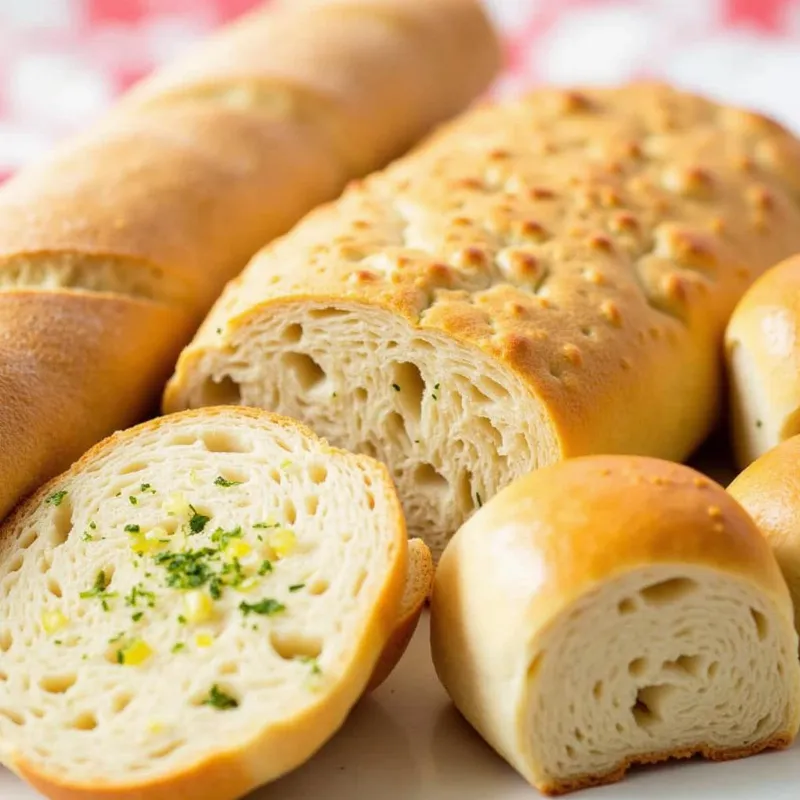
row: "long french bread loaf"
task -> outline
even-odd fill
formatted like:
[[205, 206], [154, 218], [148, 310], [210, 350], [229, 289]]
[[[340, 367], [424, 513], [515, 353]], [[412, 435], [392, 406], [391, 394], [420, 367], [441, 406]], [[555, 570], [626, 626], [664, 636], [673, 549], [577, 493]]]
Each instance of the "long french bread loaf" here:
[[722, 330], [736, 301], [762, 269], [800, 247], [800, 144], [772, 121], [662, 86], [634, 85], [618, 89], [586, 91], [542, 90], [518, 101], [469, 113], [415, 152], [308, 216], [292, 232], [265, 249], [227, 289], [182, 357], [164, 399], [167, 410], [227, 402], [261, 406], [303, 419], [338, 445], [378, 456], [389, 464], [403, 501], [410, 529], [437, 550], [472, 511], [517, 476], [564, 457], [596, 452], [640, 453], [681, 460], [707, 435], [715, 420], [720, 399]]
[[240, 270], [254, 252], [320, 202], [336, 196], [349, 179], [376, 168], [410, 146], [429, 129], [467, 104], [488, 82], [499, 60], [496, 40], [476, 0], [291, 0], [248, 16], [137, 89], [93, 129], [0, 187], [0, 343], [8, 357], [0, 361], [0, 514], [112, 430], [133, 423], [155, 402], [180, 350], [226, 282]]
[[368, 685], [382, 681], [399, 656], [430, 586], [429, 556], [421, 545], [414, 546], [416, 568], [407, 579], [408, 545], [399, 499], [383, 464], [333, 449], [297, 423], [256, 410], [223, 408], [165, 417], [110, 437], [24, 503], [0, 528], [0, 760], [53, 800], [232, 800], [304, 762], [335, 732]]

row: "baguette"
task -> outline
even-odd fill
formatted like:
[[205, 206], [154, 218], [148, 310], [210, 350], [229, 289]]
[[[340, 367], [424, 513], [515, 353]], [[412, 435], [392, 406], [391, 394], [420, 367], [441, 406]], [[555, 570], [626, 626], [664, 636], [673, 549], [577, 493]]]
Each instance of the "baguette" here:
[[781, 568], [793, 600], [795, 625], [800, 633], [800, 524], [800, 474], [797, 467], [800, 462], [800, 436], [795, 436], [770, 450], [750, 464], [728, 487], [730, 494], [747, 510], [769, 542]]
[[453, 538], [438, 565], [431, 605], [431, 645], [437, 673], [459, 710], [506, 760], [543, 793], [557, 794], [621, 779], [630, 765], [700, 755], [719, 761], [790, 745], [800, 727], [800, 668], [789, 593], [772, 552], [748, 515], [722, 488], [687, 467], [634, 456], [597, 456], [571, 460], [538, 471], [515, 482], [479, 511]]
[[20, 506], [0, 529], [0, 760], [46, 796], [58, 800], [149, 799], [232, 800], [304, 763], [338, 728], [379, 665], [384, 675], [398, 655], [394, 629], [408, 625], [402, 585], [429, 586], [415, 571], [407, 579], [408, 548], [400, 504], [385, 467], [371, 459], [334, 450], [296, 422], [255, 410], [220, 408], [162, 418], [109, 438]]
[[798, 342], [798, 326], [800, 322], [800, 256], [788, 259], [771, 269], [754, 284], [738, 304], [726, 330], [726, 358], [728, 369], [733, 444], [737, 463], [742, 469], [781, 442], [800, 433], [800, 346]]
[[450, 535], [476, 508], [516, 477], [565, 457], [602, 452], [640, 453], [682, 461], [705, 438], [717, 419], [721, 392], [721, 343], [725, 325], [736, 301], [759, 272], [800, 246], [800, 144], [774, 122], [661, 86], [634, 85], [606, 91], [540, 90], [519, 101], [472, 111], [403, 160], [347, 191], [340, 200], [314, 212], [287, 235], [262, 251], [225, 292], [180, 360], [163, 402], [167, 411], [227, 402], [259, 406], [300, 418], [339, 446], [375, 455], [390, 465], [412, 531], [439, 553]]
[[[248, 16], [136, 89], [92, 129], [0, 187], [0, 338], [14, 358], [0, 366], [0, 515], [114, 429], [129, 426], [154, 408], [179, 352], [221, 290], [260, 246], [285, 231], [313, 206], [338, 194], [348, 180], [383, 164], [464, 105], [487, 84], [497, 64], [497, 42], [476, 0], [294, 0]], [[17, 306], [41, 321], [49, 314], [57, 321], [52, 332], [37, 322], [29, 327]], [[32, 345], [30, 354], [15, 345], [16, 338]], [[131, 348], [144, 348], [131, 359]]]

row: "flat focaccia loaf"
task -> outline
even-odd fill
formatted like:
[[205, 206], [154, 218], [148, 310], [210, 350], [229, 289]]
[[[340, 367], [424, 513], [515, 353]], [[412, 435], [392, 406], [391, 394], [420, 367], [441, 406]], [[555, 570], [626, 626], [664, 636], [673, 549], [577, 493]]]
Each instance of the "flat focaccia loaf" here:
[[[374, 460], [333, 449], [298, 423], [253, 409], [220, 408], [162, 418], [109, 438], [19, 507], [0, 529], [0, 760], [46, 796], [58, 800], [232, 800], [300, 765], [334, 734], [371, 680], [383, 679], [403, 651], [402, 638], [429, 588], [430, 573], [416, 568], [407, 578], [408, 546], [400, 504], [386, 468]], [[425, 556], [416, 544], [415, 564], [424, 564]]]
[[629, 766], [700, 755], [715, 760], [743, 757], [768, 748], [789, 746], [800, 728], [800, 672], [790, 596], [773, 553], [749, 516], [719, 485], [687, 467], [652, 459], [627, 456], [595, 456], [568, 460], [525, 476], [502, 491], [455, 534], [438, 565], [431, 603], [431, 644], [437, 673], [457, 707], [490, 745], [541, 792], [557, 794], [622, 779]]
[[14, 176], [0, 188], [0, 516], [112, 431], [137, 423], [155, 408], [175, 360], [224, 286], [261, 246], [284, 232], [313, 207], [338, 195], [349, 180], [385, 164], [468, 103], [487, 86], [499, 61], [499, 44], [477, 0], [284, 0], [248, 14], [139, 85], [89, 131], [58, 147], [52, 154]]
[[378, 456], [389, 465], [403, 501], [410, 530], [439, 551], [462, 520], [516, 476], [565, 457], [596, 452], [633, 452], [683, 460], [711, 429], [720, 403], [722, 330], [737, 299], [764, 268], [800, 246], [800, 144], [774, 122], [662, 86], [634, 85], [617, 89], [585, 91], [542, 90], [516, 102], [473, 110], [400, 162], [348, 190], [341, 199], [312, 213], [290, 233], [264, 250], [227, 289], [180, 360], [164, 401], [168, 410], [226, 402], [260, 406], [300, 418], [337, 445]]

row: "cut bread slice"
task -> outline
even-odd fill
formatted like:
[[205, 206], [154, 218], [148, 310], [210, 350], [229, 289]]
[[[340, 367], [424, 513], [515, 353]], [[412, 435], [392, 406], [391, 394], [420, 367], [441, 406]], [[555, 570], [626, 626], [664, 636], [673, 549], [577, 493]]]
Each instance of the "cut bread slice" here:
[[409, 564], [407, 577], [399, 614], [392, 634], [371, 677], [367, 690], [374, 691], [388, 678], [404, 654], [416, 630], [421, 614], [430, 597], [435, 573], [433, 558], [430, 550], [421, 539], [411, 539], [408, 546]]
[[296, 422], [251, 409], [219, 408], [165, 417], [111, 437], [25, 503], [3, 526], [0, 538], [0, 760], [45, 795], [60, 800], [119, 798], [231, 800], [303, 763], [336, 731], [366, 687], [397, 622], [407, 575], [407, 538], [400, 505], [386, 468], [371, 459], [334, 450]]
[[542, 792], [556, 794], [620, 779], [631, 764], [700, 755], [717, 760], [740, 757], [768, 748], [788, 746], [800, 727], [800, 668], [789, 593], [771, 550], [747, 514], [722, 488], [687, 467], [640, 457], [590, 457], [563, 462], [516, 481], [478, 512], [454, 537], [439, 563], [432, 598], [432, 648], [437, 673], [458, 708], [495, 749]]

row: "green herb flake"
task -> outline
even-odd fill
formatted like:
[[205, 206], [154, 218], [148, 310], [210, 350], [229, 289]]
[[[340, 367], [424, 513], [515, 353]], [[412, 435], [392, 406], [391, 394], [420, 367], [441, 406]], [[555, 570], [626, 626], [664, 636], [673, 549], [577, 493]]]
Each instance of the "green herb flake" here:
[[184, 552], [168, 552], [156, 554], [154, 561], [157, 565], [166, 569], [166, 585], [171, 588], [186, 590], [199, 588], [209, 582], [215, 574], [210, 563], [214, 559], [219, 558], [219, 552], [208, 547], [202, 549]]
[[236, 539], [240, 539], [244, 536], [241, 527], [237, 526], [236, 528], [227, 531], [221, 528], [217, 528], [211, 535], [211, 542], [219, 544], [220, 550], [225, 550], [228, 546], [231, 540]]
[[240, 611], [246, 616], [252, 613], [261, 615], [270, 616], [284, 611], [286, 607], [280, 602], [271, 598], [266, 598], [258, 602], [253, 604], [242, 601], [239, 606]]
[[170, 651], [173, 653], [177, 653], [184, 649], [186, 644], [179, 642], [175, 644], [174, 644]]
[[120, 632], [113, 637], [108, 640], [109, 644], [112, 644], [119, 641], [123, 638], [124, 634], [124, 632]]
[[123, 531], [130, 533], [139, 533], [141, 529], [138, 524], [126, 524]]
[[84, 531], [81, 537], [83, 541], [93, 541], [94, 539], [92, 535], [87, 531]]
[[475, 495], [476, 503], [478, 508], [482, 508], [483, 502], [480, 493], [476, 492]]
[[309, 665], [311, 669], [311, 674], [315, 676], [319, 676], [323, 673], [316, 658], [309, 656], [300, 656], [299, 659], [301, 662]]
[[122, 649], [120, 649], [116, 651], [116, 659], [117, 663], [121, 665], [124, 664], [124, 653]]
[[144, 611], [136, 611], [131, 617], [133, 622], [138, 622], [142, 619], [144, 615]]
[[63, 500], [68, 494], [67, 490], [61, 490], [55, 492], [46, 498], [45, 503], [49, 505], [60, 506]]
[[187, 620], [185, 616], [180, 614], [177, 618], [178, 623], [182, 625], [183, 625], [187, 624]]
[[279, 522], [272, 522], [264, 521], [260, 522], [254, 524], [253, 527], [257, 529], [268, 529], [281, 527]]
[[207, 705], [219, 710], [231, 710], [236, 708], [240, 705], [236, 699], [219, 688], [215, 683], [211, 688], [208, 697], [203, 701], [203, 705]]
[[147, 483], [143, 483], [140, 487], [140, 492], [146, 493], [148, 492], [156, 495], [156, 491], [151, 484]]
[[263, 560], [258, 570], [258, 575], [262, 576], [268, 573], [273, 571], [273, 566], [270, 560]]
[[210, 516], [205, 515], [198, 513], [194, 506], [190, 505], [189, 507], [192, 515], [189, 521], [189, 526], [192, 534], [198, 534], [203, 531], [210, 520]]
[[148, 608], [154, 608], [156, 596], [153, 592], [148, 590], [141, 583], [133, 586], [130, 592], [125, 599], [126, 605], [133, 607], [138, 607], [140, 599]]
[[401, 390], [400, 386], [398, 384], [394, 383], [393, 382], [392, 387], [396, 392], [400, 392]]
[[755, 424], [757, 428], [761, 428], [763, 427], [763, 423], [762, 420], [758, 419]]
[[440, 386], [439, 382], [434, 385], [434, 389], [432, 393], [432, 398], [434, 401], [438, 400], [438, 395], [440, 387]]
[[214, 484], [221, 487], [226, 488], [233, 487], [231, 486], [241, 485], [242, 481], [229, 480], [220, 475], [215, 479]]
[[96, 530], [97, 526], [95, 522], [94, 521], [90, 521], [89, 524], [89, 528], [92, 530]]
[[131, 505], [138, 505], [138, 500], [135, 496], [131, 495], [128, 498]]
[[101, 604], [104, 611], [108, 611], [109, 607], [108, 600], [117, 596], [117, 594], [106, 592], [109, 582], [104, 571], [102, 570], [97, 573], [92, 589], [81, 592], [79, 595], [81, 599], [98, 598], [101, 600]]
[[301, 584], [297, 584], [289, 586], [289, 591], [293, 593], [299, 591], [304, 588], [305, 588], [306, 584], [304, 583], [299, 583]]

